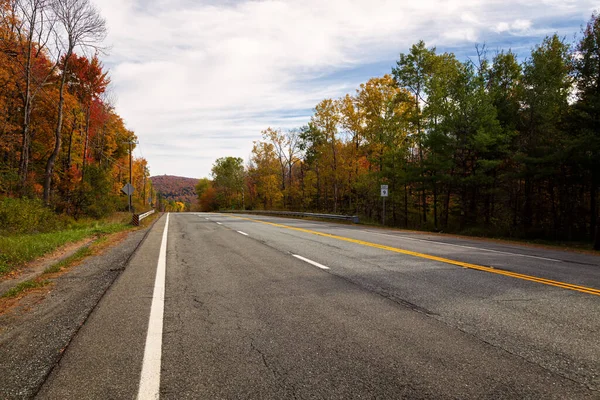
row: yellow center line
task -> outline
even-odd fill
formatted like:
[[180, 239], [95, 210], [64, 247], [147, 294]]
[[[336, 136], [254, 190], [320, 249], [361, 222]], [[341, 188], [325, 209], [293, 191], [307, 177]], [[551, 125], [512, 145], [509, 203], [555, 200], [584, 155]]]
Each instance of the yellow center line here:
[[588, 287], [527, 275], [464, 262], [407, 250], [365, 241], [301, 228], [249, 218], [230, 215], [225, 215], [228, 217], [251, 221], [277, 227], [315, 235], [343, 241], [402, 254], [413, 256], [430, 260], [458, 266], [470, 269], [487, 272], [491, 273], [539, 283], [547, 285], [599, 296], [600, 296], [600, 289]]

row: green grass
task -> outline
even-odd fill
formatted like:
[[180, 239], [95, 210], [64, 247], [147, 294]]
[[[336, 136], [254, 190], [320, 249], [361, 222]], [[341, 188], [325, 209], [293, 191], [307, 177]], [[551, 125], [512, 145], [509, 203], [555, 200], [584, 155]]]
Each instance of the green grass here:
[[28, 280], [20, 283], [5, 293], [2, 297], [6, 298], [10, 298], [18, 296], [22, 292], [33, 289], [46, 286], [46, 285], [50, 284], [50, 280], [39, 280], [31, 279], [33, 280]]
[[90, 247], [86, 246], [79, 249], [72, 255], [49, 267], [44, 270], [44, 274], [48, 274], [60, 272], [62, 268], [67, 267], [73, 263], [82, 259], [92, 254]]
[[31, 234], [17, 234], [0, 236], [0, 275], [3, 275], [28, 262], [45, 255], [68, 243], [76, 242], [88, 237], [101, 236], [126, 230], [132, 227], [124, 222], [80, 221], [72, 226], [68, 229], [45, 233]]

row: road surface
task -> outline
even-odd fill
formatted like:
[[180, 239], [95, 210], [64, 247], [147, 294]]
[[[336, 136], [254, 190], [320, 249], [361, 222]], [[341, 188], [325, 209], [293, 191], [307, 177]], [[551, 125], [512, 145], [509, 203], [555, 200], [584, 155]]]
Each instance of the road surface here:
[[126, 399], [130, 398], [207, 399], [490, 398], [573, 399], [600, 398], [600, 257], [570, 252], [340, 224], [235, 214], [181, 213], [162, 216], [118, 280], [112, 286], [70, 344], [38, 394], [41, 399]]

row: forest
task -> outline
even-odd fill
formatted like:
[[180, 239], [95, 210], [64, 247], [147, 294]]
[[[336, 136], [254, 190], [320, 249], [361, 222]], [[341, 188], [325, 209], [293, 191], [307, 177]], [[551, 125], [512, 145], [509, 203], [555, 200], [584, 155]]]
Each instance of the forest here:
[[[104, 217], [118, 210], [127, 210], [128, 199], [120, 190], [129, 180], [130, 166], [130, 155], [137, 143], [136, 136], [126, 125], [115, 109], [110, 87], [110, 77], [99, 57], [105, 53], [104, 41], [106, 34], [105, 20], [88, 0], [0, 0], [0, 198], [35, 198], [56, 212], [75, 216]], [[144, 158], [133, 158], [132, 163], [134, 194], [134, 208], [140, 210], [150, 208], [148, 200], [154, 197], [147, 162]]]
[[476, 56], [461, 62], [453, 53], [442, 53], [420, 41], [400, 55], [390, 74], [370, 79], [353, 93], [334, 99], [325, 99], [316, 105], [308, 125], [288, 130], [268, 128], [262, 132], [262, 140], [255, 142], [249, 161], [234, 157], [221, 157], [214, 163], [211, 178], [200, 179], [197, 188], [200, 209], [206, 210], [231, 209], [301, 210], [360, 215], [363, 220], [381, 223], [384, 209], [379, 185], [388, 184], [389, 196], [386, 200], [386, 225], [405, 228], [506, 237], [592, 241], [598, 226], [598, 191], [600, 183], [600, 18], [595, 12], [572, 44], [557, 35], [547, 36], [522, 59], [510, 50], [489, 51], [483, 46], [477, 46]]
[[197, 203], [197, 195], [194, 189], [199, 179], [168, 175], [158, 175], [150, 178], [154, 188], [158, 193], [159, 204], [157, 204], [157, 208], [173, 211], [180, 211], [191, 210], [193, 205]]

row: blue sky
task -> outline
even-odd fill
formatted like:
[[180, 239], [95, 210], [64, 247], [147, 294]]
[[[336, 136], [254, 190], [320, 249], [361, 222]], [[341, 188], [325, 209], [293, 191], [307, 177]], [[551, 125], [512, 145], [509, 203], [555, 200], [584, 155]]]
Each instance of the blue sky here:
[[248, 160], [253, 141], [261, 139], [261, 131], [269, 127], [286, 129], [300, 126], [309, 120], [312, 108], [323, 98], [336, 98], [355, 91], [359, 84], [372, 77], [389, 73], [399, 55], [420, 39], [442, 51], [453, 51], [462, 61], [475, 54], [475, 45], [485, 43], [491, 55], [497, 50], [512, 48], [524, 61], [532, 47], [541, 42], [544, 36], [555, 33], [572, 40], [599, 5], [596, 1], [580, 0], [504, 1], [448, 0], [444, 1], [362, 0], [201, 1], [185, 0], [94, 0], [110, 29], [107, 44], [110, 53], [103, 59], [113, 81], [111, 96], [129, 128], [135, 131], [141, 142], [135, 154], [148, 158], [152, 175], [168, 174], [193, 177], [208, 176], [213, 162], [218, 157], [237, 156]]

